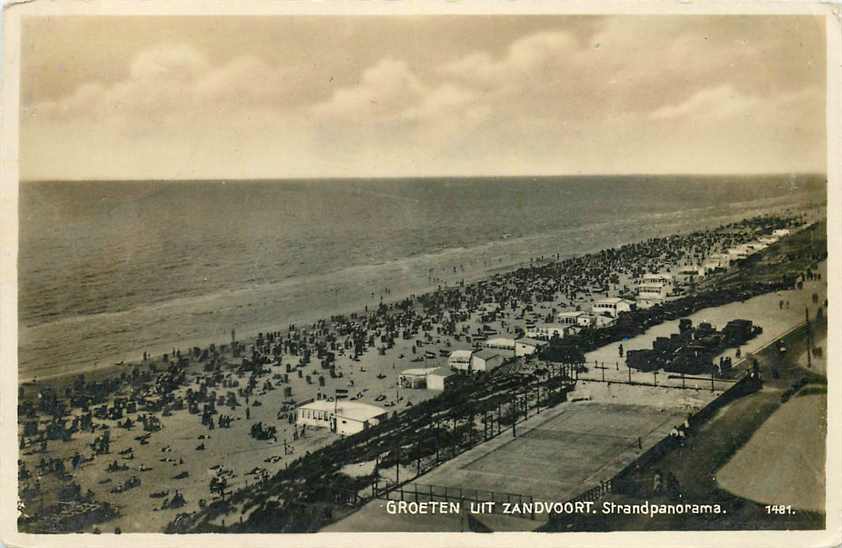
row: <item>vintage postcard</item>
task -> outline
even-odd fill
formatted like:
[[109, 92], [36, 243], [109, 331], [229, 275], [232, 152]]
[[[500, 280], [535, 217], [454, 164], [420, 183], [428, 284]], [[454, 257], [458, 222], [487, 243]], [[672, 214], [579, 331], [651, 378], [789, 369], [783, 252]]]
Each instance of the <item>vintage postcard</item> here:
[[832, 545], [840, 542], [838, 403], [832, 303], [840, 231], [829, 212], [838, 207], [840, 24], [830, 5], [802, 3], [708, 4], [377, 3], [139, 4], [35, 1], [5, 9], [2, 322], [4, 465], [3, 543], [26, 546], [187, 545], [393, 545], [407, 532], [444, 546], [502, 543], [660, 545]]

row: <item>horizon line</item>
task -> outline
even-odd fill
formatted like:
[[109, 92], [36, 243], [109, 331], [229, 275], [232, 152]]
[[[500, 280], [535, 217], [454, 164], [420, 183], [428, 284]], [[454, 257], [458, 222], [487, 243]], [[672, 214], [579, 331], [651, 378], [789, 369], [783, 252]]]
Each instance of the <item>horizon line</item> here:
[[437, 179], [526, 179], [615, 177], [619, 178], [642, 177], [701, 177], [705, 178], [716, 177], [753, 177], [788, 176], [803, 177], [807, 176], [827, 178], [827, 171], [804, 171], [802, 172], [767, 172], [743, 173], [601, 173], [534, 175], [418, 175], [396, 176], [322, 176], [235, 178], [224, 177], [216, 178], [113, 178], [59, 179], [53, 178], [19, 179], [18, 184], [41, 183], [88, 183], [103, 182], [126, 183], [153, 182], [169, 183], [190, 182], [289, 182], [329, 180], [334, 181], [395, 180], [420, 179], [428, 180]]

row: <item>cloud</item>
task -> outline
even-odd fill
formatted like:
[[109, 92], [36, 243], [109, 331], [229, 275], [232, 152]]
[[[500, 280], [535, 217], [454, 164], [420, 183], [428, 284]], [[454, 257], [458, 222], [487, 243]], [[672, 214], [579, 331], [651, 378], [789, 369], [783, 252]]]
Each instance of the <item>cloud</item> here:
[[[233, 52], [216, 62], [190, 43], [158, 43], [134, 53], [120, 79], [89, 82], [55, 98], [22, 108], [22, 141], [25, 177], [67, 176], [92, 177], [116, 170], [128, 177], [217, 176], [413, 175], [435, 173], [523, 173], [741, 170], [816, 169], [824, 165], [824, 79], [822, 51], [792, 49], [807, 38], [780, 33], [782, 23], [753, 25], [735, 19], [611, 17], [588, 22], [581, 30], [558, 22], [494, 48], [454, 47], [429, 64], [408, 61], [404, 51], [383, 44], [383, 53], [333, 84], [333, 68], [316, 58], [311, 64], [288, 64], [276, 56]], [[80, 160], [93, 149], [108, 151], [87, 162]], [[351, 42], [342, 56], [356, 55]], [[338, 52], [330, 51], [330, 62], [337, 61]]]
[[503, 88], [527, 81], [539, 82], [544, 81], [554, 72], [568, 63], [569, 56], [575, 55], [579, 47], [575, 38], [567, 32], [541, 32], [516, 40], [511, 44], [502, 58], [496, 59], [484, 52], [474, 52], [451, 62], [442, 67], [442, 71], [447, 75], [483, 86]]
[[131, 62], [130, 73], [131, 78], [136, 81], [152, 81], [158, 83], [164, 81], [191, 82], [210, 69], [208, 59], [194, 48], [185, 44], [159, 45], [142, 52]]
[[741, 93], [728, 83], [710, 88], [702, 89], [678, 104], [667, 105], [657, 109], [650, 114], [651, 119], [670, 119], [702, 117], [708, 119], [718, 119], [740, 115], [746, 115], [759, 103], [759, 99]]
[[312, 112], [323, 120], [332, 121], [348, 121], [356, 123], [375, 123], [392, 121], [401, 117], [405, 110], [409, 107], [423, 101], [428, 89], [413, 72], [406, 62], [387, 57], [364, 71], [359, 85], [337, 89], [330, 99], [312, 107]]

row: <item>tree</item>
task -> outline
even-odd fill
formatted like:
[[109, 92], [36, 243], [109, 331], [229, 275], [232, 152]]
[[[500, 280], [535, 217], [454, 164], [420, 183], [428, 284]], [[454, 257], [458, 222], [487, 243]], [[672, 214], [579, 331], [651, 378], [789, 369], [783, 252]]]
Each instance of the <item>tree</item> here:
[[549, 345], [543, 348], [540, 354], [541, 359], [549, 362], [553, 362], [571, 364], [585, 363], [585, 355], [576, 343], [561, 338], [556, 334], [550, 340]]

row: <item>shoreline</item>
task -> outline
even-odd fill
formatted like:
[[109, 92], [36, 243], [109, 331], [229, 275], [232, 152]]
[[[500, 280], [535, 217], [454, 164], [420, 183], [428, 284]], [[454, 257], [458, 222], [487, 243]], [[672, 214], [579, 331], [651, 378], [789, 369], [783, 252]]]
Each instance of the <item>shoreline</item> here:
[[[417, 297], [433, 293], [440, 287], [451, 287], [463, 280], [466, 284], [491, 279], [498, 275], [504, 275], [525, 267], [542, 264], [541, 258], [533, 256], [528, 258], [521, 256], [513, 262], [489, 265], [442, 278], [436, 282], [407, 287], [385, 297], [370, 285], [343, 304], [322, 302], [303, 314], [292, 314], [283, 322], [265, 319], [233, 325], [239, 342], [252, 343], [258, 333], [270, 331], [286, 332], [290, 324], [307, 325], [338, 315], [364, 314], [367, 306], [370, 311], [381, 303], [390, 304], [406, 299], [413, 295]], [[59, 365], [25, 373], [18, 372], [18, 386], [30, 384], [34, 381], [59, 381], [82, 374], [99, 376], [118, 373], [120, 369], [144, 365], [137, 357], [145, 351], [154, 356], [169, 352], [174, 348], [188, 349], [195, 346], [206, 347], [211, 344], [228, 344], [223, 333], [230, 332], [230, 327], [218, 335], [178, 338], [166, 343], [138, 346], [131, 350], [117, 351], [100, 356], [93, 365], [58, 371], [54, 370], [67, 366]], [[503, 261], [503, 255], [485, 256], [495, 247], [520, 245], [527, 246], [532, 242], [540, 242], [570, 231], [566, 230], [491, 241], [469, 248], [451, 248], [425, 255], [400, 259], [375, 265], [362, 265], [338, 270], [345, 273], [350, 269], [364, 269], [383, 266], [390, 267], [396, 272], [406, 268], [405, 261], [433, 261], [447, 256], [452, 262], [459, 253], [480, 253], [490, 262]], [[738, 215], [726, 214], [707, 219], [695, 226], [687, 226], [687, 222], [677, 218], [666, 226], [652, 226], [658, 229], [668, 229], [680, 225], [682, 229], [671, 231], [660, 237], [687, 234], [704, 230], [713, 230], [721, 226], [756, 216], [782, 214], [800, 206], [764, 204]], [[577, 252], [543, 257], [543, 262], [559, 262], [575, 258], [581, 258], [647, 241], [647, 237], [636, 237], [608, 247], [597, 243]], [[225, 292], [235, 295], [255, 292], [255, 287]], [[315, 276], [324, 283], [335, 276], [334, 272]], [[268, 284], [273, 290], [290, 282]], [[180, 303], [176, 300], [162, 303], [178, 307]], [[112, 312], [114, 314], [132, 314], [133, 310]], [[590, 225], [577, 230], [588, 231], [594, 228]], [[437, 266], [447, 270], [448, 263]], [[411, 277], [408, 285], [412, 286], [411, 274], [399, 273]], [[303, 283], [296, 278], [292, 283]], [[381, 277], [390, 275], [388, 270]], [[620, 224], [633, 222], [624, 220]], [[675, 213], [683, 215], [683, 211]]]

